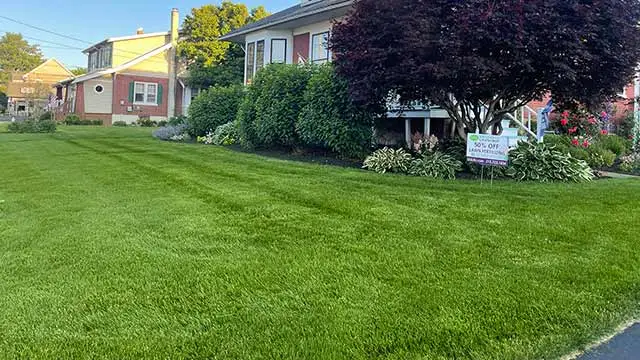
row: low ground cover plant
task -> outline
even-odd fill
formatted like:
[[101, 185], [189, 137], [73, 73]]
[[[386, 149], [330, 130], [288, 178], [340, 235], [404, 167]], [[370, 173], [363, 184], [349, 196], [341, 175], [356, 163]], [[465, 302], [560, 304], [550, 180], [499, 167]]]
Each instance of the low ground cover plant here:
[[182, 124], [174, 126], [169, 125], [155, 130], [152, 134], [153, 137], [164, 141], [186, 141], [191, 138], [188, 132], [189, 126], [186, 124]]

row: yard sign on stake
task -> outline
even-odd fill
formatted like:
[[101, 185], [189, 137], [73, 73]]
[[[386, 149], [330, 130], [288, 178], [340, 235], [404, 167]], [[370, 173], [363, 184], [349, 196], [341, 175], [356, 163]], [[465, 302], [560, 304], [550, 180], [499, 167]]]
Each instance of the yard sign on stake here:
[[[508, 167], [509, 137], [481, 134], [468, 134], [467, 139], [467, 150], [466, 155], [468, 161], [480, 164], [482, 166], [481, 173], [481, 183], [483, 179], [484, 167], [487, 165]], [[493, 167], [492, 169], [492, 181], [493, 179]]]

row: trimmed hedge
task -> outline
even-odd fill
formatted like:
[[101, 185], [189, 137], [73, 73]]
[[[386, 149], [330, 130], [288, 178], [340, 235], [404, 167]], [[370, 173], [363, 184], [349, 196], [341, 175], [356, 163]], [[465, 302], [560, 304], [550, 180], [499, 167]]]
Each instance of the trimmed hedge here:
[[296, 127], [301, 139], [305, 144], [323, 147], [344, 156], [357, 158], [366, 155], [371, 146], [372, 136], [373, 117], [353, 104], [349, 95], [347, 82], [336, 74], [332, 65], [328, 64], [320, 67], [311, 77], [304, 95], [304, 105]]
[[357, 109], [350, 100], [346, 82], [335, 75], [332, 65], [316, 66], [304, 66], [277, 64], [271, 64], [258, 73], [252, 85], [247, 88], [242, 102], [239, 107], [236, 119], [240, 144], [246, 148], [257, 147], [261, 148], [278, 147], [292, 148], [301, 147], [325, 148], [346, 157], [363, 158], [371, 147], [373, 116]]
[[76, 114], [71, 114], [66, 116], [63, 122], [65, 125], [86, 126], [99, 126], [103, 125], [103, 121], [102, 120], [98, 120], [80, 119]]
[[280, 146], [293, 147], [300, 145], [300, 141], [296, 131], [296, 123], [304, 104], [304, 93], [311, 74], [310, 67], [286, 65], [282, 64], [271, 64], [259, 72], [260, 81], [254, 85], [258, 92], [255, 104], [255, 128], [257, 145], [268, 147]]
[[201, 93], [191, 104], [188, 111], [189, 115], [187, 120], [189, 127], [189, 133], [193, 136], [204, 136], [209, 132], [213, 132], [218, 126], [234, 121], [237, 115], [239, 106], [243, 95], [243, 89], [239, 86], [233, 86], [229, 87], [213, 87]]
[[257, 137], [255, 128], [256, 114], [256, 103], [260, 91], [259, 90], [261, 86], [261, 80], [260, 76], [257, 76], [252, 86], [249, 86], [246, 91], [242, 101], [239, 107], [236, 119], [239, 139], [238, 139], [242, 147], [249, 149], [253, 148], [260, 143]]

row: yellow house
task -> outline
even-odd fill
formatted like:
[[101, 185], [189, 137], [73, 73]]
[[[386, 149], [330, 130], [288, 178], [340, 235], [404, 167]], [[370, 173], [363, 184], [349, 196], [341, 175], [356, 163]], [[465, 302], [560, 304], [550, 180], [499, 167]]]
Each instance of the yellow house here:
[[182, 112], [185, 84], [178, 79], [177, 72], [176, 48], [178, 39], [178, 9], [173, 9], [171, 13], [170, 30], [166, 32], [144, 33], [143, 29], [138, 29], [134, 35], [108, 38], [91, 46], [83, 51], [88, 57], [88, 74], [61, 82], [57, 86], [68, 88], [63, 110], [65, 114], [74, 113], [84, 119], [101, 120], [108, 125], [116, 121], [131, 123], [143, 117], [156, 121], [165, 120]]
[[[67, 78], [73, 77], [73, 74], [61, 63], [57, 60], [52, 58], [47, 60], [43, 63], [27, 73], [13, 73], [7, 85], [8, 108], [7, 109], [10, 115], [21, 116], [27, 116], [33, 113], [37, 108], [41, 108], [45, 106], [49, 99], [50, 95], [57, 95], [52, 89], [52, 85]], [[59, 99], [63, 97], [62, 88], [58, 94]]]

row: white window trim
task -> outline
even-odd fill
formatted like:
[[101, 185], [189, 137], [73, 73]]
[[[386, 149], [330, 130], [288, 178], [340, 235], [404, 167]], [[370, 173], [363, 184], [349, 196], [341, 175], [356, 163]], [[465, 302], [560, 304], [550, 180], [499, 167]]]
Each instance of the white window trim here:
[[[274, 64], [274, 63], [287, 64], [288, 41], [288, 39], [284, 38], [272, 38], [270, 42], [270, 56], [269, 63]], [[274, 42], [284, 42], [284, 46], [283, 61], [281, 62], [274, 62]]]
[[329, 48], [326, 48], [326, 52], [327, 58], [325, 59], [321, 59], [315, 60], [314, 57], [314, 50], [315, 50], [313, 41], [315, 36], [320, 36], [326, 34], [329, 39], [331, 35], [331, 34], [330, 30], [320, 32], [316, 33], [312, 33], [310, 37], [310, 56], [309, 60], [311, 64], [321, 64], [326, 63], [331, 61], [331, 52]]
[[[136, 105], [154, 106], [158, 106], [158, 89], [159, 85], [158, 83], [142, 82], [136, 82], [138, 81], [134, 82], [133, 104]], [[149, 94], [148, 89], [149, 85], [154, 85], [155, 87], [155, 95], [156, 101], [155, 103], [149, 102], [147, 102], [148, 94]], [[144, 101], [140, 102], [135, 100], [136, 98], [136, 93], [137, 95], [136, 89], [138, 84], [144, 85], [144, 89], [143, 96]]]
[[[102, 94], [104, 91], [105, 90], [104, 85], [103, 86], [100, 82], [99, 84], [96, 84], [93, 89], [96, 94]], [[102, 87], [102, 92], [98, 92], [97, 89], [98, 86]]]

